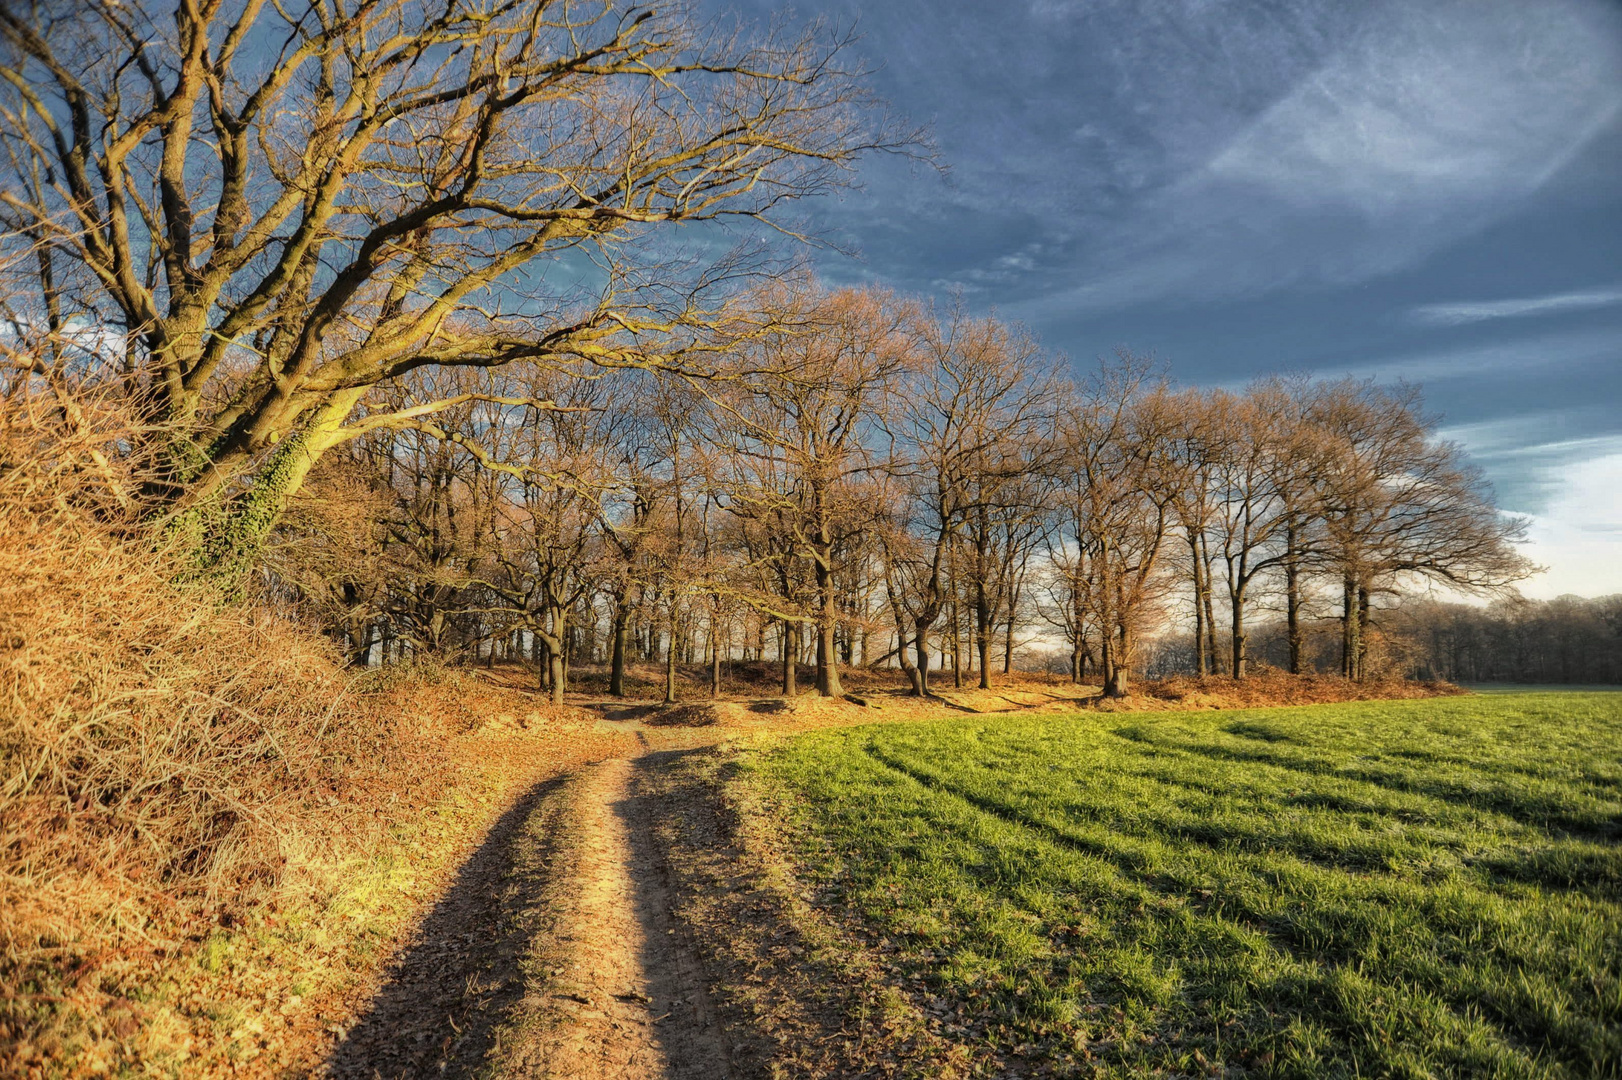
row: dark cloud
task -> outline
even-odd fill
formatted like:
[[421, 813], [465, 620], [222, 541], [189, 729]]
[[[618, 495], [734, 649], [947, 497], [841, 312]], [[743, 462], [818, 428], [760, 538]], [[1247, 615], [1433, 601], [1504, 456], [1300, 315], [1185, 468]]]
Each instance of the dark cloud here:
[[[1375, 0], [1032, 0], [993, 4], [978, 0], [806, 0], [797, 15], [858, 24], [877, 90], [907, 116], [932, 125], [947, 175], [889, 159], [868, 165], [863, 190], [807, 210], [817, 228], [860, 259], [825, 253], [819, 265], [835, 281], [874, 279], [910, 292], [963, 294], [970, 303], [1028, 321], [1052, 347], [1084, 360], [1123, 345], [1166, 358], [1181, 381], [1231, 383], [1280, 369], [1418, 380], [1458, 433], [1478, 449], [1509, 505], [1541, 514], [1584, 504], [1589, 537], [1621, 524], [1622, 282], [1622, 6], [1607, 0]], [[1578, 499], [1565, 476], [1593, 486], [1612, 469], [1614, 482]], [[753, 0], [740, 7], [744, 19], [766, 19], [777, 5]], [[1622, 558], [1611, 558], [1605, 588], [1622, 589]]]

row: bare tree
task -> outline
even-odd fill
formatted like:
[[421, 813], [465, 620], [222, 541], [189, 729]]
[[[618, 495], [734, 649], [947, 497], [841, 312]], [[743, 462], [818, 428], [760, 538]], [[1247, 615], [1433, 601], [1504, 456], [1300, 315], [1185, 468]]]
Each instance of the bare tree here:
[[[1206, 428], [1216, 449], [1209, 470], [1215, 513], [1207, 524], [1225, 571], [1230, 617], [1230, 673], [1236, 680], [1245, 678], [1248, 658], [1246, 621], [1252, 589], [1260, 579], [1282, 569], [1287, 577], [1290, 619], [1298, 619], [1300, 569], [1305, 531], [1303, 493], [1321, 468], [1317, 450], [1321, 444], [1298, 411], [1299, 398], [1286, 383], [1272, 379], [1252, 385], [1242, 396], [1218, 391], [1208, 401]], [[1299, 657], [1298, 627], [1294, 639]]]
[[615, 380], [547, 379], [544, 371], [530, 371], [530, 382], [518, 383], [516, 371], [502, 381], [513, 397], [550, 399], [564, 406], [509, 418], [490, 437], [498, 440], [502, 458], [532, 465], [497, 476], [504, 499], [498, 511], [499, 538], [490, 570], [480, 580], [498, 602], [498, 612], [533, 638], [543, 688], [550, 691], [554, 703], [563, 704], [566, 687], [572, 614], [597, 586], [603, 547], [599, 526], [607, 493], [620, 483], [614, 472], [617, 450], [629, 417], [618, 396], [623, 391]]
[[1349, 678], [1363, 678], [1364, 633], [1375, 592], [1392, 589], [1404, 575], [1430, 579], [1461, 591], [1490, 593], [1507, 587], [1538, 569], [1514, 548], [1524, 537], [1525, 521], [1504, 515], [1495, 508], [1478, 470], [1466, 463], [1457, 445], [1433, 440], [1437, 419], [1422, 413], [1416, 387], [1380, 387], [1371, 382], [1345, 380], [1317, 387], [1309, 413], [1325, 444], [1319, 496], [1328, 552], [1342, 585], [1342, 672]]
[[903, 613], [901, 632], [915, 650], [914, 686], [919, 695], [928, 693], [929, 632], [959, 595], [951, 571], [955, 550], [971, 518], [985, 549], [983, 559], [976, 547], [975, 606], [986, 610], [982, 639], [988, 657], [994, 583], [999, 562], [990, 547], [1016, 479], [1029, 464], [1018, 456], [1038, 444], [1046, 393], [1042, 373], [1031, 369], [1037, 350], [1026, 335], [993, 318], [972, 318], [959, 306], [927, 328], [920, 369], [903, 397], [898, 418], [899, 439], [891, 468], [907, 485], [906, 530], [914, 535], [905, 542], [893, 535], [887, 549], [893, 601]]
[[[802, 559], [808, 562], [816, 585], [808, 620], [816, 630], [816, 688], [823, 696], [842, 696], [837, 645], [840, 621], [840, 585], [851, 570], [842, 561], [856, 540], [873, 528], [878, 510], [872, 497], [873, 477], [880, 466], [878, 443], [894, 384], [915, 360], [916, 312], [877, 291], [843, 291], [824, 296], [784, 294], [780, 305], [797, 310], [787, 329], [764, 338], [739, 358], [741, 369], [715, 398], [720, 410], [716, 440], [727, 450], [731, 465], [722, 488], [726, 505], [737, 515], [774, 528], [777, 534], [768, 547], [776, 561]], [[798, 625], [797, 612], [782, 611], [779, 616]]]
[[1213, 521], [1217, 514], [1214, 475], [1226, 451], [1218, 425], [1213, 423], [1213, 403], [1210, 394], [1197, 388], [1179, 392], [1167, 405], [1175, 420], [1170, 443], [1170, 466], [1178, 472], [1177, 495], [1173, 503], [1176, 519], [1188, 548], [1186, 564], [1191, 578], [1194, 670], [1199, 677], [1219, 670], [1216, 645], [1216, 628], [1212, 595], [1212, 559], [1209, 546]]
[[[403, 401], [355, 415], [374, 387], [428, 366], [684, 364], [707, 349], [723, 315], [706, 296], [737, 268], [683, 276], [670, 264], [655, 272], [649, 231], [679, 221], [766, 216], [787, 201], [836, 187], [859, 152], [909, 141], [869, 125], [844, 38], [821, 27], [752, 39], [694, 22], [686, 6], [660, 0], [636, 6], [611, 0], [521, 0], [492, 7], [474, 0], [379, 0], [348, 11], [314, 0], [269, 4], [257, 0], [88, 0], [81, 4], [0, 5], [0, 138], [11, 175], [3, 190], [7, 248], [38, 255], [29, 282], [15, 281], [13, 320], [85, 326], [120, 339], [121, 376], [163, 426], [167, 469], [149, 493], [166, 514], [214, 536], [211, 558], [237, 566], [258, 544], [317, 459], [335, 445], [382, 427], [415, 427], [467, 400], [460, 395]], [[597, 265], [590, 289], [553, 285], [546, 271], [568, 253]]]
[[1084, 387], [1077, 388], [1060, 411], [1061, 467], [1069, 473], [1066, 540], [1073, 545], [1078, 577], [1090, 582], [1091, 615], [1097, 626], [1105, 695], [1126, 696], [1137, 642], [1165, 588], [1163, 559], [1178, 493], [1179, 474], [1174, 463], [1173, 425], [1167, 396], [1158, 392], [1145, 362], [1123, 353], [1115, 364], [1104, 364]]

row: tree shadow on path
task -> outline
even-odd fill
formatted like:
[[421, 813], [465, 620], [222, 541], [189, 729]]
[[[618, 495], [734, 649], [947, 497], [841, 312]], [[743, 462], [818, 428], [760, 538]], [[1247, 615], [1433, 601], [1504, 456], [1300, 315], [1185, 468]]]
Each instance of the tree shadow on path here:
[[536, 935], [544, 931], [548, 914], [534, 905], [547, 879], [558, 830], [553, 827], [560, 800], [551, 799], [570, 779], [563, 775], [534, 786], [499, 818], [479, 847], [458, 871], [455, 881], [424, 920], [413, 942], [388, 970], [383, 985], [360, 1020], [339, 1041], [327, 1060], [326, 1075], [337, 1078], [469, 1077], [475, 1075], [495, 1047], [496, 1031], [524, 995], [525, 984], [520, 965]]

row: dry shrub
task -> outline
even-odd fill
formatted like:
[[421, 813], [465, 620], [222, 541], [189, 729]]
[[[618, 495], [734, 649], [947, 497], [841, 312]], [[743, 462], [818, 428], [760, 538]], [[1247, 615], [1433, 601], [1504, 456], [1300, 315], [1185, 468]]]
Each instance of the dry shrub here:
[[196, 588], [177, 588], [172, 555], [143, 542], [120, 506], [133, 486], [97, 448], [121, 437], [115, 423], [62, 424], [25, 394], [0, 401], [0, 983], [0, 1072], [33, 1042], [59, 1040], [76, 1001], [95, 992], [99, 964], [183, 947], [216, 922], [228, 923], [297, 877], [299, 868], [372, 830], [376, 811], [399, 798], [427, 799], [437, 750], [431, 733], [379, 720], [385, 713], [349, 691], [333, 648], [311, 634]]

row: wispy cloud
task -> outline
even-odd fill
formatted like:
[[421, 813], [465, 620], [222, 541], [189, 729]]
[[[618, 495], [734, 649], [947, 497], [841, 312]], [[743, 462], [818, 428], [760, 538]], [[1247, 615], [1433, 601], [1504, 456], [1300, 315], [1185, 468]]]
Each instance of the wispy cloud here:
[[1590, 365], [1622, 362], [1622, 343], [1613, 330], [1579, 330], [1430, 350], [1420, 350], [1347, 364], [1318, 366], [1314, 373], [1327, 377], [1347, 376], [1388, 381], [1430, 382], [1452, 379], [1480, 379], [1497, 376], [1515, 376], [1534, 369], [1547, 373], [1562, 368], [1586, 368]]
[[1622, 24], [1611, 11], [1574, 0], [1528, 5], [1491, 1], [1398, 6], [1307, 76], [1198, 167], [1160, 193], [1128, 221], [1100, 273], [1075, 299], [1084, 307], [1102, 308], [1159, 297], [1210, 299], [1252, 295], [1299, 282], [1355, 283], [1400, 270], [1500, 220], [1533, 194], [1622, 114]]
[[1462, 197], [1471, 200], [1520, 195], [1541, 185], [1622, 108], [1622, 89], [1615, 76], [1618, 59], [1614, 30], [1590, 4], [1547, 0], [1534, 6], [1517, 3], [1435, 3], [1402, 6], [1296, 86], [1209, 162], [1207, 175], [1258, 186], [1291, 203], [1342, 205], [1372, 215], [1422, 204], [1441, 208]]
[[[1362, 6], [1358, 24], [1317, 39], [1303, 29], [1209, 27], [1192, 5], [1157, 5], [1157, 38], [1141, 42], [1126, 28], [1100, 25], [1127, 44], [1107, 47], [1076, 40], [1075, 69], [1113, 73], [1111, 86], [1072, 87], [1069, 99], [1042, 81], [1026, 118], [1017, 104], [977, 129], [980, 154], [957, 174], [959, 209], [1008, 220], [1001, 237], [957, 238], [948, 258], [978, 257], [931, 278], [984, 288], [1041, 322], [1045, 308], [1097, 313], [1166, 300], [1206, 301], [1255, 296], [1293, 285], [1354, 284], [1404, 270], [1514, 214], [1622, 116], [1622, 9], [1598, 0], [1435, 0]], [[1046, 252], [1027, 269], [998, 262], [1030, 239], [1029, 231], [1048, 233]], [[1055, 4], [1037, 5], [1058, 26], [1095, 20], [1112, 6], [1102, 0], [1062, 19]], [[1188, 40], [1220, 42], [1218, 50], [1176, 52]], [[1236, 82], [1236, 57], [1254, 74]]]
[[1432, 325], [1456, 325], [1503, 318], [1528, 317], [1607, 307], [1622, 303], [1622, 288], [1579, 291], [1535, 297], [1422, 305], [1410, 310], [1410, 316], [1417, 322]]

